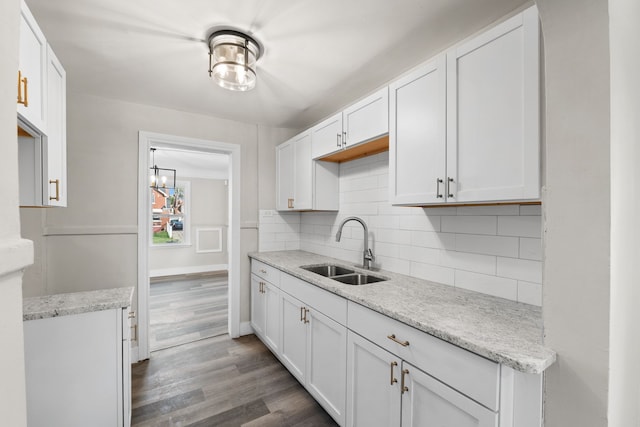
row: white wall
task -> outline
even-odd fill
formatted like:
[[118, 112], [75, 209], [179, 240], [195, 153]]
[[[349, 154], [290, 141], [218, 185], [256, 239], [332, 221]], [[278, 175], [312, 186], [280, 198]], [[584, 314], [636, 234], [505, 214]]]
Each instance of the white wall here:
[[[151, 277], [175, 274], [185, 274], [191, 272], [197, 272], [226, 270], [228, 262], [227, 244], [228, 208], [228, 187], [225, 180], [184, 177], [179, 177], [179, 180], [189, 182], [190, 190], [187, 215], [190, 238], [188, 246], [175, 246], [170, 244], [158, 246], [151, 246], [149, 250], [149, 268]], [[201, 228], [221, 228], [222, 240], [222, 252], [201, 253], [197, 253], [197, 231]]]
[[546, 126], [546, 192], [543, 199], [544, 235], [544, 263], [543, 314], [546, 345], [558, 352], [557, 362], [546, 371], [545, 423], [546, 427], [589, 426], [606, 426], [608, 413], [609, 339], [611, 188], [609, 105], [609, 36], [607, 0], [538, 0], [545, 46]]
[[19, 427], [27, 426], [22, 316], [22, 268], [31, 263], [33, 258], [33, 250], [30, 242], [21, 240], [18, 207], [18, 186], [16, 116], [16, 71], [18, 67], [19, 8], [20, 2], [16, 0], [0, 1], [0, 81], [0, 179], [0, 198], [3, 202], [0, 212], [0, 289], [0, 299], [2, 306], [0, 313], [0, 338], [2, 345], [0, 352], [0, 411], [3, 425]]
[[[268, 152], [294, 132], [284, 129], [274, 129], [196, 114], [85, 95], [74, 92], [73, 79], [68, 80], [68, 207], [63, 209], [48, 209], [41, 212], [42, 220], [35, 214], [23, 215], [32, 221], [24, 223], [24, 233], [44, 239], [41, 265], [34, 268], [45, 268], [45, 284], [38, 283], [25, 285], [25, 293], [37, 295], [123, 286], [137, 286], [137, 202], [138, 134], [140, 130], [237, 144], [241, 146], [242, 175], [240, 192], [241, 196], [241, 321], [248, 321], [250, 312], [249, 271], [248, 252], [257, 250], [258, 196], [264, 186], [269, 187], [264, 191], [272, 191], [273, 182], [267, 177], [274, 175], [275, 163], [258, 162], [258, 154], [263, 148]], [[265, 180], [258, 175], [263, 172], [268, 175]]]
[[608, 405], [609, 425], [618, 427], [629, 426], [640, 426], [640, 339], [640, 270], [638, 264], [640, 253], [640, 169], [637, 164], [640, 157], [640, 81], [637, 74], [640, 69], [640, 27], [637, 22], [640, 15], [640, 3], [636, 0], [609, 0], [611, 61], [611, 231], [611, 271], [610, 372]]
[[340, 211], [336, 213], [313, 212], [300, 214], [286, 213], [269, 216], [270, 211], [260, 211], [260, 250], [296, 249], [297, 237], [300, 249], [340, 259], [350, 263], [362, 264], [363, 228], [353, 221], [346, 224], [340, 242], [334, 241], [338, 225], [346, 216], [358, 216], [365, 220], [369, 229], [369, 243], [376, 257], [375, 266], [383, 269], [535, 305], [540, 305], [542, 292], [541, 237], [541, 206], [510, 205], [506, 206], [417, 208], [413, 207], [394, 207], [389, 204], [388, 173], [388, 152], [340, 164]]

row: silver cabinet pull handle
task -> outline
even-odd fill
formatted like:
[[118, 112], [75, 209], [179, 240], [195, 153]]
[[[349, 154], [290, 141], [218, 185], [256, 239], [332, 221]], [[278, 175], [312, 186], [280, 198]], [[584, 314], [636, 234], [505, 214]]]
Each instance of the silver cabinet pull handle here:
[[436, 196], [438, 198], [442, 198], [443, 196], [440, 192], [440, 184], [443, 183], [443, 180], [439, 178], [437, 178], [436, 183], [437, 183], [437, 187]]
[[337, 147], [341, 147], [342, 145], [341, 138], [341, 134], [339, 133], [337, 133]]
[[346, 131], [343, 131], [343, 134], [342, 145], [345, 146], [347, 145], [347, 135]]
[[450, 177], [448, 177], [447, 180], [446, 190], [448, 199], [449, 198], [454, 198], [454, 196], [452, 192], [451, 191], [451, 183], [455, 182], [454, 181], [454, 179]]
[[410, 345], [409, 341], [401, 341], [396, 338], [395, 334], [390, 334], [392, 335], [388, 335], [387, 338], [399, 344], [404, 347], [406, 347]]

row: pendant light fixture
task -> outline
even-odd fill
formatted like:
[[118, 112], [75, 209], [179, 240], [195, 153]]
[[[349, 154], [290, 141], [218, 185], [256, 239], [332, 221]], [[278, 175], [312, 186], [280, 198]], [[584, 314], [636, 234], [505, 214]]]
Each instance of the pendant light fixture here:
[[260, 58], [262, 51], [259, 43], [253, 38], [239, 31], [226, 29], [213, 32], [208, 38], [209, 52], [209, 74], [218, 85], [226, 89], [237, 91], [247, 91], [253, 89], [256, 83], [256, 61]]
[[[155, 154], [156, 148], [150, 148], [152, 155], [152, 160], [153, 166], [149, 168], [151, 169], [150, 180], [150, 187], [156, 189], [176, 188], [176, 169], [160, 168], [155, 164]], [[169, 180], [168, 175], [172, 175], [172, 180]]]

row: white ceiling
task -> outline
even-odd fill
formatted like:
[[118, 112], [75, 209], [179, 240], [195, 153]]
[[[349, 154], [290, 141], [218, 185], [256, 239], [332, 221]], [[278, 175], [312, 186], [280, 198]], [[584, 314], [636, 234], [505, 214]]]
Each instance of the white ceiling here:
[[151, 158], [151, 164], [154, 164], [160, 168], [176, 170], [176, 179], [179, 180], [186, 178], [220, 179], [228, 179], [229, 175], [229, 156], [224, 154], [201, 152], [164, 148], [157, 148]]
[[[68, 90], [129, 101], [212, 115], [244, 122], [301, 129], [307, 127], [368, 93], [441, 50], [518, 8], [531, 0], [174, 0], [27, 0], [28, 5], [67, 72]], [[256, 89], [245, 93], [231, 92], [215, 86], [208, 76], [208, 49], [205, 42], [211, 28], [229, 26], [249, 32], [265, 46], [265, 53], [258, 63], [258, 80]]]

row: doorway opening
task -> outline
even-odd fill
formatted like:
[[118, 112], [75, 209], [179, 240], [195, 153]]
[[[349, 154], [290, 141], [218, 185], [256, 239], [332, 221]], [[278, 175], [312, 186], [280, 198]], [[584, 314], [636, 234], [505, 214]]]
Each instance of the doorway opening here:
[[133, 348], [132, 361], [148, 359], [150, 352], [225, 333], [235, 338], [240, 335], [239, 302], [239, 228], [240, 149], [239, 145], [144, 132], [139, 133], [138, 264], [137, 309], [137, 347]]
[[150, 281], [149, 306], [149, 347], [151, 352], [228, 333], [228, 255], [227, 250], [229, 155], [225, 154], [152, 146], [150, 150], [152, 166], [149, 186], [152, 222], [148, 261]]

